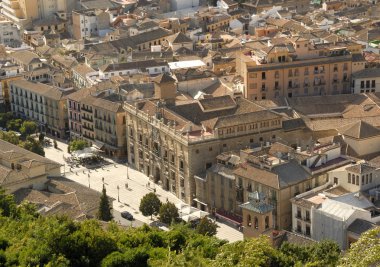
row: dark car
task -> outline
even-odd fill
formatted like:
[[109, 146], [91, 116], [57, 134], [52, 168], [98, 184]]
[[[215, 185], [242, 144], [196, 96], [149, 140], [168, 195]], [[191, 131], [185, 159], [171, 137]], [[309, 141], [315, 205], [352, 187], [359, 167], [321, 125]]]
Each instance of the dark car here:
[[121, 211], [121, 217], [131, 221], [135, 219], [134, 218], [132, 214], [127, 211], [123, 211], [122, 213]]

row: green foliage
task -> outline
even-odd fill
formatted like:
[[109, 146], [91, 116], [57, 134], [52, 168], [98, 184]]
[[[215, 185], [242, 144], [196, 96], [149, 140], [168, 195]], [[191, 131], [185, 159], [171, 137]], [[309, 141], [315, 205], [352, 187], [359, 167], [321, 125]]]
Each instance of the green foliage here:
[[13, 145], [18, 145], [20, 143], [20, 139], [19, 138], [14, 131], [7, 131], [9, 132], [0, 131], [0, 139], [1, 139], [10, 143], [15, 144]]
[[156, 213], [158, 213], [161, 205], [161, 202], [157, 196], [153, 193], [148, 193], [142, 198], [140, 204], [139, 209], [145, 217], [146, 216], [151, 216]]
[[361, 236], [358, 241], [352, 244], [348, 252], [339, 262], [339, 266], [350, 266], [354, 267], [369, 266], [380, 266], [380, 241], [379, 237], [380, 231], [380, 227], [370, 230], [363, 234]]
[[24, 121], [21, 126], [20, 128], [20, 132], [23, 136], [27, 136], [36, 133], [37, 129], [37, 124], [35, 122], [31, 121]]
[[202, 218], [196, 228], [196, 231], [200, 234], [208, 236], [212, 236], [216, 235], [217, 231], [218, 225], [211, 220], [206, 217]]
[[4, 128], [7, 127], [7, 122], [12, 120], [13, 118], [14, 120], [14, 116], [12, 112], [8, 112], [6, 113], [0, 113], [0, 127]]
[[[339, 254], [339, 250], [336, 244], [329, 241], [325, 241], [308, 246], [299, 247], [295, 245], [284, 244], [279, 251], [271, 246], [268, 238], [263, 236], [253, 239], [231, 243], [205, 235], [201, 235], [185, 224], [175, 224], [169, 232], [157, 230], [146, 225], [142, 227], [125, 229], [118, 226], [115, 222], [111, 222], [106, 226], [95, 220], [86, 220], [78, 223], [64, 216], [41, 217], [37, 214], [35, 206], [26, 202], [17, 207], [12, 196], [4, 194], [4, 189], [0, 191], [0, 266], [45, 266], [52, 267], [87, 266], [118, 267], [173, 266], [205, 267], [212, 266], [218, 267], [243, 266], [335, 266]], [[351, 249], [344, 259], [340, 261], [341, 266], [375, 266], [379, 260], [379, 243], [378, 236], [380, 229], [366, 233]]]
[[104, 185], [103, 184], [102, 194], [100, 198], [99, 209], [97, 214], [97, 218], [100, 220], [105, 221], [111, 221], [113, 218], [111, 211], [111, 208], [108, 197], [106, 193], [106, 189]]
[[40, 142], [34, 139], [33, 137], [29, 136], [28, 136], [25, 141], [20, 143], [19, 146], [34, 153], [38, 154], [42, 156], [45, 156], [45, 154], [43, 146]]
[[85, 140], [81, 140], [77, 139], [78, 140], [74, 140], [69, 143], [70, 151], [73, 152], [78, 150], [82, 150], [87, 147], [89, 147], [89, 145]]
[[22, 124], [22, 120], [20, 119], [12, 119], [6, 122], [6, 127], [8, 131], [11, 130], [11, 131], [15, 131], [19, 132]]
[[244, 241], [240, 241], [232, 243], [227, 244], [221, 247], [221, 249], [212, 265], [216, 267], [235, 266], [239, 267], [252, 266], [283, 266], [283, 263], [279, 260], [280, 256], [278, 251], [276, 250], [270, 245], [269, 240], [266, 236], [260, 236], [262, 237], [249, 239]]
[[127, 250], [123, 253], [118, 252], [114, 252], [108, 255], [102, 262], [102, 267], [143, 267], [148, 266], [147, 262], [149, 258], [147, 251], [142, 248], [138, 248], [140, 249], [129, 249]]
[[166, 224], [170, 224], [173, 222], [178, 221], [179, 217], [178, 210], [176, 206], [172, 203], [171, 202], [167, 202], [167, 203], [162, 204], [159, 210], [159, 215], [160, 221]]
[[45, 135], [46, 134], [40, 133], [38, 137], [39, 141], [42, 143], [44, 141]]
[[287, 243], [283, 243], [279, 251], [284, 255], [291, 261], [292, 265], [300, 264], [310, 266], [335, 266], [339, 260], [340, 252], [339, 246], [334, 242], [326, 240], [314, 244], [306, 246], [298, 246], [294, 244]]
[[56, 150], [58, 147], [58, 145], [56, 140], [53, 141], [54, 147]]

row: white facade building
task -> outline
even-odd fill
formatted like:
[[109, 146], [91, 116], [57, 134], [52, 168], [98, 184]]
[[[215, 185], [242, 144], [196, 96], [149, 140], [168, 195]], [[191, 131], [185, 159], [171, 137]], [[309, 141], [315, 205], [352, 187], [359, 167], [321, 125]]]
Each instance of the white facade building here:
[[172, 11], [175, 11], [190, 8], [198, 7], [199, 5], [199, 0], [170, 0], [171, 8]]
[[352, 92], [356, 94], [362, 93], [379, 92], [380, 92], [380, 68], [367, 68], [352, 74]]

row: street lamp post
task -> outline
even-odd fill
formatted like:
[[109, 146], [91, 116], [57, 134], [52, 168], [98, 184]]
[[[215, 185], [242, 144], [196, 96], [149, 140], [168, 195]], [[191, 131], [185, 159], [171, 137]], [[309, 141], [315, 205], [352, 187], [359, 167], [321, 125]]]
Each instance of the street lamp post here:
[[117, 185], [118, 197], [118, 202], [120, 203], [119, 193], [119, 189], [120, 189], [119, 185]]
[[127, 179], [129, 179], [129, 168], [127, 164]]
[[90, 189], [90, 175], [88, 175], [88, 186]]

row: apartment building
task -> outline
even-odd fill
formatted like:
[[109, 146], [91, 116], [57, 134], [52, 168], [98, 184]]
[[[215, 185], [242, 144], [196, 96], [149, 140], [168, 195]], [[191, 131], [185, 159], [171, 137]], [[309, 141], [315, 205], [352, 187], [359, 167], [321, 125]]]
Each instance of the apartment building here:
[[14, 47], [18, 47], [22, 44], [21, 39], [20, 32], [16, 24], [3, 16], [0, 16], [0, 43], [4, 45], [5, 46]]
[[369, 69], [364, 69], [353, 74], [352, 77], [352, 92], [356, 94], [362, 93], [379, 92], [380, 92], [380, 68], [367, 68]]
[[10, 81], [10, 97], [11, 111], [16, 115], [27, 119], [36, 121], [38, 123], [40, 130], [59, 138], [65, 138], [68, 133], [68, 120], [66, 102], [66, 95], [73, 91], [69, 90], [64, 91], [52, 86], [41, 83], [36, 83], [22, 79], [18, 80]]
[[361, 51], [361, 46], [357, 44], [348, 42], [344, 43], [314, 44], [303, 38], [278, 38], [265, 41], [255, 41], [251, 43], [247, 43], [247, 47], [251, 47], [248, 52], [241, 52], [236, 60], [237, 72], [244, 78], [245, 84], [244, 96], [251, 100], [272, 99], [282, 97], [306, 96], [315, 95], [329, 95], [351, 93], [351, 89], [350, 82], [352, 73], [364, 69], [364, 58], [360, 55]]
[[89, 10], [80, 10], [72, 12], [73, 30], [73, 34], [75, 39], [79, 40], [83, 39], [87, 37], [100, 36], [104, 36], [109, 28], [110, 26], [110, 14], [102, 10], [91, 9]]
[[353, 162], [333, 170], [328, 173], [329, 177], [329, 182], [322, 186], [296, 196], [291, 200], [292, 204], [292, 225], [293, 231], [311, 238], [318, 241], [325, 239], [330, 239], [336, 241], [343, 250], [349, 248], [350, 244], [356, 241], [362, 232], [371, 228], [380, 221], [380, 217], [378, 211], [378, 202], [379, 169], [363, 161], [358, 163]]
[[250, 195], [255, 192], [263, 194], [266, 204], [272, 206], [271, 228], [278, 229], [286, 229], [291, 227], [291, 206], [290, 199], [294, 196], [328, 182], [327, 170], [349, 163], [349, 160], [340, 156], [340, 145], [336, 144], [314, 146], [314, 148], [302, 150], [299, 146], [296, 150], [280, 143], [275, 143], [268, 146], [241, 150], [239, 155], [228, 153], [223, 153], [217, 157], [217, 164], [210, 168], [204, 174], [196, 175], [196, 202], [201, 209], [205, 209], [229, 220], [234, 220], [237, 224], [244, 220], [242, 206], [251, 200]]
[[86, 140], [93, 145], [104, 151], [107, 156], [119, 158], [125, 157], [126, 153], [126, 140], [125, 113], [122, 107], [122, 99], [120, 95], [106, 90], [102, 90], [99, 88], [94, 87], [83, 89], [67, 96], [69, 124], [70, 130], [70, 137], [73, 139], [82, 139]]

